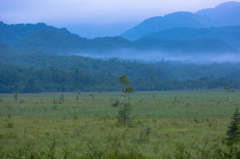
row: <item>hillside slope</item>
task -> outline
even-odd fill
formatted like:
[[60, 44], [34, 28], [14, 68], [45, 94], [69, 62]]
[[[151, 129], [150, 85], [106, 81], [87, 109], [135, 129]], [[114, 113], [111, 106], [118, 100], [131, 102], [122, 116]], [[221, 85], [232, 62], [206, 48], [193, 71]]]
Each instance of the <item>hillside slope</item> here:
[[63, 28], [59, 29], [52, 26], [48, 26], [44, 23], [30, 24], [10, 24], [12, 25], [5, 24], [2, 22], [0, 22], [0, 40], [4, 41], [6, 43], [12, 43], [17, 41], [34, 32], [45, 29], [54, 31], [60, 33], [68, 35], [77, 36], [79, 36], [78, 35], [70, 33], [66, 28]]
[[201, 10], [195, 13], [197, 15], [210, 19], [214, 20], [215, 24], [219, 26], [227, 26], [236, 25], [240, 25], [240, 17], [239, 19], [240, 11], [240, 2], [236, 2], [232, 1], [233, 2], [229, 2], [223, 3], [214, 8], [210, 8]]
[[240, 26], [227, 26], [225, 27], [220, 27], [200, 28], [199, 29], [193, 28], [188, 28], [184, 27], [180, 28], [174, 28], [148, 34], [141, 37], [140, 38], [140, 39], [148, 37], [164, 40], [199, 40], [205, 38], [216, 38], [220, 39], [233, 46], [234, 47], [240, 48]]
[[13, 47], [27, 49], [36, 48], [40, 50], [47, 51], [55, 51], [61, 53], [77, 53], [83, 51], [94, 52], [110, 50], [119, 49], [139, 49], [141, 48], [132, 43], [128, 40], [124, 39], [121, 37], [107, 37], [103, 38], [91, 39], [82, 38], [77, 36], [73, 36], [70, 34], [65, 34], [57, 32], [50, 30], [41, 30], [36, 32], [35, 32], [16, 42], [12, 44]]
[[240, 25], [240, 21], [239, 17], [240, 13], [240, 2], [226, 2], [228, 3], [223, 3], [216, 7], [212, 9], [207, 9], [201, 10], [195, 13], [196, 14], [189, 12], [177, 12], [170, 14], [163, 16], [165, 17], [158, 16], [160, 17], [154, 17], [144, 20], [143, 22], [136, 26], [128, 30], [121, 35], [123, 37], [130, 40], [135, 40], [142, 36], [150, 33], [178, 27], [202, 28], [211, 27], [211, 26], [215, 27], [224, 26], [231, 26]]
[[229, 45], [225, 42], [219, 39], [209, 38], [197, 40], [163, 40], [151, 38], [146, 38], [142, 39], [134, 41], [135, 44], [139, 45], [148, 49], [161, 51], [166, 52], [177, 52], [192, 53], [190, 54], [197, 53], [221, 53], [236, 52], [237, 50]]

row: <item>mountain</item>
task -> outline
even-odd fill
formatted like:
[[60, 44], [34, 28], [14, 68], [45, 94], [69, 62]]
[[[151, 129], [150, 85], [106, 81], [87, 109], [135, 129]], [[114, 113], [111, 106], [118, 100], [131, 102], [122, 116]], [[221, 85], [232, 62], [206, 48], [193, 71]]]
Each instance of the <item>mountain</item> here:
[[213, 8], [205, 9], [201, 10], [195, 13], [195, 14], [209, 19], [214, 20], [215, 24], [218, 26], [227, 26], [236, 25], [240, 25], [240, 17], [239, 19], [240, 11], [240, 2], [236, 2], [232, 1], [233, 2], [229, 2], [223, 3], [212, 9]]
[[156, 50], [166, 52], [175, 52], [194, 53], [215, 53], [215, 52], [219, 53], [224, 52], [222, 53], [231, 52], [236, 52], [237, 50], [223, 41], [219, 39], [211, 38], [202, 39], [198, 40], [163, 40], [151, 38], [145, 38], [143, 39], [142, 39], [134, 41], [134, 43], [148, 49], [152, 50]]
[[71, 34], [66, 28], [63, 28], [59, 29], [52, 26], [48, 26], [44, 23], [30, 24], [10, 24], [12, 25], [5, 24], [2, 22], [0, 22], [0, 39], [6, 43], [12, 43], [17, 41], [34, 32], [45, 29], [50, 30], [64, 34], [68, 35], [77, 36], [79, 36], [75, 34]]
[[9, 45], [0, 40], [0, 49], [9, 49]]
[[165, 17], [158, 16], [160, 17], [154, 17], [147, 19], [138, 25], [128, 30], [121, 35], [124, 38], [131, 40], [135, 40], [144, 35], [163, 30], [173, 28], [180, 27], [201, 28], [205, 28], [213, 26], [217, 27], [222, 26], [229, 26], [240, 25], [240, 21], [239, 17], [240, 13], [240, 2], [229, 2], [221, 4], [213, 9], [209, 9], [201, 10], [195, 13], [187, 12], [177, 12], [170, 14], [163, 16]]
[[55, 51], [61, 53], [77, 53], [83, 51], [94, 52], [99, 51], [103, 51], [117, 49], [139, 49], [141, 48], [132, 43], [128, 40], [124, 39], [121, 37], [109, 37], [93, 39], [89, 39], [83, 38], [70, 34], [66, 34], [58, 32], [51, 30], [39, 30], [12, 44], [13, 47], [18, 48], [28, 49], [35, 48], [45, 51]]
[[28, 49], [35, 48], [45, 51], [54, 51], [60, 53], [68, 53], [72, 54], [77, 53], [87, 53], [91, 52], [95, 54], [99, 52], [116, 50], [119, 49], [147, 50], [159, 50], [167, 52], [187, 52], [185, 53], [194, 52], [233, 52], [238, 51], [221, 39], [227, 40], [235, 44], [240, 44], [239, 36], [240, 38], [240, 25], [235, 27], [229, 27], [201, 29], [187, 28], [176, 28], [162, 31], [150, 34], [140, 39], [133, 42], [130, 41], [121, 37], [109, 37], [90, 39], [83, 38], [70, 34], [66, 34], [57, 32], [50, 30], [41, 30], [37, 31], [14, 43], [9, 46], [16, 48]]
[[134, 40], [146, 34], [147, 34], [158, 31], [176, 27], [189, 27], [196, 28], [207, 27], [211, 26], [211, 21], [205, 18], [194, 14], [189, 12], [177, 12], [164, 16], [165, 17], [158, 16], [160, 17], [153, 17], [146, 20], [141, 23], [133, 28], [127, 31], [121, 35], [122, 37], [130, 40]]
[[142, 36], [140, 39], [144, 38], [149, 37], [157, 39], [166, 40], [199, 40], [205, 38], [215, 38], [220, 39], [233, 46], [234, 47], [240, 48], [240, 26], [227, 26], [225, 27], [219, 27], [201, 28], [197, 29], [195, 28], [188, 28], [184, 27], [180, 28], [174, 28], [161, 31], [157, 32], [153, 32], [153, 33]]

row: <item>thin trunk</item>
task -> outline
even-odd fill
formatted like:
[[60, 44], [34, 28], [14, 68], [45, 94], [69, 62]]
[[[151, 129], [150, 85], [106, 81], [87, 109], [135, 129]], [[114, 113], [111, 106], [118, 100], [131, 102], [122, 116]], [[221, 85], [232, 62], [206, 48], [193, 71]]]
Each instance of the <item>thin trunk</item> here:
[[125, 88], [124, 87], [122, 94], [122, 100], [121, 107], [123, 103], [124, 91], [125, 93]]
[[230, 94], [230, 103], [231, 101], [231, 92]]

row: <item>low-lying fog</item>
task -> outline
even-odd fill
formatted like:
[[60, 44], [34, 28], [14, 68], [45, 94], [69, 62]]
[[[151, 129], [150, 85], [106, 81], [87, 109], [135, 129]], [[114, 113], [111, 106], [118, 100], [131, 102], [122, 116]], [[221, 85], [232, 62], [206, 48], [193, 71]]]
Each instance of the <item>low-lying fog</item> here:
[[103, 52], [96, 52], [88, 53], [90, 52], [80, 53], [75, 53], [71, 55], [79, 55], [87, 57], [98, 58], [108, 58], [117, 57], [123, 59], [132, 59], [148, 61], [159, 61], [164, 59], [165, 60], [189, 61], [198, 63], [205, 62], [227, 62], [225, 61], [232, 62], [239, 62], [240, 60], [240, 52], [222, 53], [210, 52], [212, 53], [191, 53], [175, 52], [171, 52], [151, 51], [142, 51], [130, 50], [124, 49], [126, 50], [119, 50]]

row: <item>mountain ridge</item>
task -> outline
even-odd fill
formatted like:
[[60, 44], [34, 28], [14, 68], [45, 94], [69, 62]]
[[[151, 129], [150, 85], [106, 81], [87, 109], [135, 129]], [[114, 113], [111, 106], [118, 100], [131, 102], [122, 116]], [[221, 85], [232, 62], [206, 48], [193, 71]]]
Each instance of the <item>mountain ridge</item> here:
[[140, 49], [140, 47], [136, 46], [128, 40], [121, 37], [109, 37], [92, 39], [88, 39], [76, 36], [73, 36], [69, 34], [65, 34], [53, 31], [54, 30], [40, 30], [38, 31], [33, 33], [13, 43], [11, 46], [18, 48], [28, 49], [35, 48], [45, 51], [55, 51], [61, 53], [77, 53], [83, 51], [92, 52], [109, 50], [122, 48], [127, 49], [125, 48], [134, 49]]
[[228, 26], [220, 27], [200, 28], [191, 28], [185, 27], [177, 28], [173, 28], [161, 31], [151, 33], [143, 36], [138, 39], [142, 39], [148, 37], [149, 37], [157, 39], [166, 40], [194, 40], [206, 38], [217, 38], [222, 40], [234, 47], [240, 48], [240, 25], [238, 26]]
[[148, 49], [152, 50], [156, 50], [170, 53], [179, 52], [188, 54], [188, 53], [192, 54], [199, 53], [218, 53], [233, 52], [237, 52], [237, 49], [234, 48], [225, 42], [220, 39], [212, 38], [207, 38], [196, 40], [165, 40], [150, 38], [152, 37], [149, 37], [145, 38], [134, 41], [134, 43]]
[[17, 41], [21, 39], [34, 32], [45, 29], [50, 30], [51, 30], [68, 35], [70, 35], [78, 37], [78, 35], [77, 34], [73, 34], [65, 28], [61, 28], [59, 29], [55, 27], [46, 25], [45, 23], [29, 24], [13, 24], [9, 25], [4, 23], [1, 21], [0, 22], [0, 38], [3, 42], [8, 43], [12, 43]]
[[236, 25], [240, 25], [240, 21], [239, 17], [240, 13], [240, 2], [227, 2], [219, 5], [211, 9], [202, 9], [195, 13], [187, 12], [175, 12], [164, 16], [152, 17], [145, 20], [136, 26], [126, 31], [122, 34], [120, 36], [124, 38], [128, 39], [132, 41], [137, 39], [144, 35], [163, 30], [179, 27], [203, 28], [209, 27], [232, 26]]

